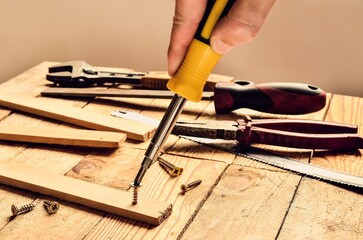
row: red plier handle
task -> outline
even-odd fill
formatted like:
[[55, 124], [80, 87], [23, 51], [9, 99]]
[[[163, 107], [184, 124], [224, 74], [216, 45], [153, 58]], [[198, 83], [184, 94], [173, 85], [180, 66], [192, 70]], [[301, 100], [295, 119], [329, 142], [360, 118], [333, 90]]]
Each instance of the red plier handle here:
[[174, 126], [173, 134], [199, 137], [204, 138], [209, 138], [237, 140], [242, 147], [246, 147], [252, 144], [263, 144], [304, 149], [329, 149], [333, 150], [352, 149], [358, 149], [363, 148], [363, 138], [357, 134], [358, 130], [357, 126], [322, 121], [318, 121], [295, 119], [262, 119], [252, 120], [249, 116], [245, 116], [237, 121], [217, 121], [203, 122], [197, 121], [179, 122]]
[[351, 149], [358, 149], [363, 148], [363, 138], [357, 134], [358, 130], [357, 126], [347, 125], [329, 122], [305, 120], [283, 119], [269, 119], [253, 120], [248, 116], [246, 116], [242, 119], [238, 120], [237, 141], [243, 146], [248, 146], [255, 143], [280, 146], [295, 148], [316, 149], [330, 149], [334, 150]]

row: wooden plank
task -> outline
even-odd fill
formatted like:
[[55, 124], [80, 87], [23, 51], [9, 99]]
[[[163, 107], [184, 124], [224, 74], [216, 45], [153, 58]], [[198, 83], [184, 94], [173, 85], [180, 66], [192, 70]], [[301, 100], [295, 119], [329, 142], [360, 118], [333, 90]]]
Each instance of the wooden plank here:
[[29, 69], [9, 80], [1, 84], [0, 85], [0, 89], [17, 93], [28, 96], [35, 96], [33, 97], [39, 96], [40, 92], [47, 88], [49, 83], [45, 78], [49, 67], [57, 63], [54, 62], [43, 62]]
[[99, 185], [84, 181], [25, 167], [16, 164], [0, 162], [0, 182], [3, 184], [35, 192], [91, 207], [97, 209], [154, 225], [160, 225], [171, 213], [172, 209], [172, 205], [168, 203], [140, 196], [137, 205], [131, 205], [132, 194], [112, 188]]
[[126, 140], [126, 134], [113, 132], [91, 130], [75, 129], [65, 129], [61, 130], [56, 128], [34, 127], [24, 126], [18, 126], [6, 124], [0, 124], [0, 140], [15, 141], [37, 143], [54, 144], [76, 146], [94, 147], [107, 148], [115, 148], [120, 146], [120, 144]]
[[[34, 237], [38, 235], [38, 239], [50, 239], [54, 238], [67, 239], [147, 239], [175, 239], [188, 222], [191, 220], [203, 203], [225, 169], [226, 164], [214, 161], [197, 160], [189, 161], [190, 159], [177, 156], [167, 155], [164, 157], [169, 161], [184, 168], [183, 174], [176, 178], [172, 178], [156, 164], [152, 165], [145, 177], [139, 195], [168, 202], [173, 204], [173, 213], [160, 227], [152, 227], [151, 225], [119, 216], [114, 214], [106, 214], [74, 204], [68, 204], [67, 202], [58, 200], [61, 205], [61, 209], [55, 214], [50, 216], [39, 206], [33, 211], [27, 214], [17, 217], [15, 221], [11, 221], [6, 227], [0, 230], [0, 235], [5, 239], [18, 239], [24, 236]], [[121, 154], [119, 159], [120, 165], [117, 169], [116, 156], [113, 164], [107, 164], [102, 167], [102, 162], [107, 161], [106, 157], [99, 159], [99, 164], [93, 168], [93, 175], [89, 180], [98, 183], [119, 187], [122, 182], [128, 182], [129, 174], [123, 178], [122, 175], [129, 168], [127, 156], [123, 159]], [[204, 180], [201, 185], [184, 195], [180, 194], [180, 185], [199, 178]], [[113, 181], [112, 177], [116, 174], [117, 171], [121, 175]], [[17, 203], [27, 203], [27, 200], [19, 201], [18, 199]], [[37, 202], [48, 197], [41, 197]], [[11, 202], [6, 201], [10, 208]], [[5, 214], [10, 210], [4, 209]], [[143, 160], [140, 158], [138, 164]], [[87, 170], [82, 168], [81, 172]], [[129, 199], [127, 203], [131, 203]], [[88, 173], [92, 172], [90, 169]]]
[[[362, 219], [363, 205], [363, 196], [361, 191], [357, 189], [352, 189], [315, 180], [308, 178], [303, 178], [291, 206], [281, 230], [279, 237], [281, 239], [306, 239], [310, 238], [329, 239], [363, 239]], [[311, 161], [313, 164], [338, 171], [356, 175], [363, 176], [363, 150], [355, 150], [357, 151], [323, 152], [315, 152]], [[326, 120], [347, 124], [357, 124], [359, 127], [359, 134], [363, 136], [363, 98], [334, 95], [332, 101], [331, 106], [327, 114]]]
[[75, 178], [115, 188], [126, 191], [130, 188], [130, 184], [134, 179], [139, 169], [142, 159], [144, 158], [145, 150], [121, 146], [117, 151], [109, 152], [102, 152], [96, 151], [91, 153], [85, 157], [69, 171], [65, 175]]
[[[21, 239], [25, 236], [30, 238], [41, 239], [83, 239], [102, 218], [105, 214], [104, 212], [77, 204], [64, 201], [60, 201], [61, 207], [57, 214], [50, 216], [46, 213], [41, 205], [44, 198], [49, 200], [49, 197], [33, 193], [28, 191], [2, 185], [0, 187], [0, 198], [3, 207], [0, 208], [0, 237], [6, 239]], [[15, 162], [27, 166], [62, 175], [66, 173], [92, 150], [88, 148], [67, 147], [54, 145], [43, 146], [38, 144], [31, 145], [1, 141], [0, 148], [0, 160]], [[39, 96], [40, 91], [46, 88], [45, 74], [51, 63], [45, 62], [0, 85], [0, 88], [31, 96]], [[115, 98], [110, 101], [95, 101], [96, 103], [87, 104], [87, 101], [76, 99], [50, 99], [54, 102], [59, 102], [70, 106], [81, 107], [85, 107], [86, 109], [108, 115], [112, 111], [122, 108], [139, 109], [145, 108], [151, 100], [129, 99], [117, 99]], [[11, 124], [32, 126], [55, 127], [59, 127], [59, 129], [74, 128], [74, 125], [66, 124], [59, 125], [59, 122], [28, 114], [20, 113], [16, 112], [1, 120]], [[13, 204], [20, 205], [32, 202], [39, 205], [32, 212], [18, 217], [9, 223], [10, 206]], [[92, 153], [93, 157], [104, 156], [107, 162], [107, 155], [111, 155], [114, 151], [107, 149], [100, 149]], [[142, 143], [138, 141], [134, 141], [128, 145], [136, 147]], [[113, 183], [116, 188], [118, 183], [117, 179]], [[4, 112], [10, 113], [9, 109], [4, 109]], [[104, 178], [112, 183], [112, 179]], [[123, 181], [122, 176], [119, 181]]]
[[[0, 184], [0, 197], [2, 206], [0, 209], [0, 238], [9, 239], [13, 239], [12, 236], [17, 234], [24, 226], [32, 226], [28, 229], [34, 229], [37, 226], [42, 226], [43, 232], [36, 235], [30, 230], [25, 234], [18, 235], [18, 240], [25, 236], [36, 239], [43, 239], [44, 233], [48, 224], [52, 224], [62, 225], [61, 222], [72, 222], [74, 226], [77, 226], [77, 231], [79, 235], [85, 235], [100, 219], [100, 215], [105, 214], [104, 212], [64, 201], [61, 202], [61, 210], [55, 215], [50, 218], [42, 206], [42, 200], [51, 198], [49, 197], [43, 197], [36, 193], [32, 193], [28, 191], [10, 187]], [[32, 144], [30, 145], [0, 141], [0, 161], [11, 161], [11, 162], [53, 173], [63, 175], [92, 150], [89, 148], [73, 147], [57, 145], [48, 145]], [[22, 121], [23, 124], [36, 126], [40, 125], [46, 127], [56, 127], [60, 131], [67, 127], [63, 125], [58, 125], [53, 122], [45, 121], [41, 122], [33, 117], [28, 117], [18, 114], [12, 114], [8, 119], [9, 123]], [[10, 207], [13, 203], [18, 206], [32, 202], [38, 204], [33, 212], [20, 216], [9, 223]], [[53, 231], [53, 237], [57, 239], [65, 238], [70, 240], [75, 235], [73, 231], [60, 231], [57, 233]], [[110, 152], [110, 149], [100, 149], [101, 152]], [[65, 213], [71, 213], [73, 214], [63, 219]], [[10, 230], [9, 235], [4, 232], [5, 229]], [[25, 222], [19, 221], [24, 219]]]
[[[112, 215], [105, 216], [92, 230], [84, 239], [177, 239], [179, 234], [189, 222], [191, 222], [219, 179], [227, 165], [222, 162], [193, 159], [170, 155], [163, 155], [166, 159], [176, 165], [184, 168], [183, 174], [176, 178], [172, 178], [157, 164], [152, 165], [144, 179], [143, 185], [140, 189], [140, 195], [150, 197], [169, 202], [173, 204], [173, 213], [159, 228], [150, 228], [150, 225], [142, 224]], [[197, 179], [202, 179], [202, 184], [184, 195], [180, 193], [180, 185], [186, 183], [196, 180]], [[97, 170], [93, 174], [98, 175]]]
[[105, 115], [88, 111], [84, 109], [66, 106], [61, 104], [49, 101], [50, 99], [26, 97], [21, 95], [1, 90], [0, 91], [0, 105], [6, 107], [54, 119], [70, 123], [92, 129], [98, 130], [113, 131], [125, 133], [132, 139], [141, 141], [145, 141], [151, 137], [155, 129], [154, 127], [123, 119], [120, 119]]
[[258, 168], [254, 168], [238, 165], [230, 165], [227, 170], [194, 220], [187, 229], [183, 235], [182, 239], [229, 239], [233, 240], [238, 239], [274, 239], [277, 234], [295, 191], [300, 178], [300, 176], [279, 171], [274, 171]]

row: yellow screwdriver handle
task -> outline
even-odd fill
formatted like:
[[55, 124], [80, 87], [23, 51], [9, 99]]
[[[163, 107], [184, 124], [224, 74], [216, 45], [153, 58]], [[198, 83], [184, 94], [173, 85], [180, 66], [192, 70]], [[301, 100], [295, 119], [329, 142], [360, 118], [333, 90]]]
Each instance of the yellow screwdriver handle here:
[[216, 24], [220, 18], [226, 15], [233, 4], [235, 0], [209, 0], [206, 9], [205, 13], [199, 25], [198, 29], [182, 63], [177, 72], [168, 82], [167, 85], [168, 89], [189, 100], [196, 102], [200, 101], [202, 97], [203, 88], [210, 73], [218, 62], [222, 55], [214, 52], [213, 51], [210, 46], [210, 36]]

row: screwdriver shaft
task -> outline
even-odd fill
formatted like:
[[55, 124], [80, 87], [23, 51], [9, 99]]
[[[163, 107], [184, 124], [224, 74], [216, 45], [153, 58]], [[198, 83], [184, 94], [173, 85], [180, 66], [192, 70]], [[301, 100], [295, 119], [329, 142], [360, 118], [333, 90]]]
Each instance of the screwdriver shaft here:
[[[175, 94], [159, 125], [145, 153], [145, 156], [140, 168], [134, 180], [130, 185], [134, 189], [134, 193], [138, 190], [136, 189], [141, 186], [141, 182], [148, 168], [156, 161], [159, 156], [162, 149], [175, 124], [178, 117], [182, 111], [185, 103], [186, 99], [182, 97], [177, 94]], [[132, 200], [136, 205], [137, 199]]]

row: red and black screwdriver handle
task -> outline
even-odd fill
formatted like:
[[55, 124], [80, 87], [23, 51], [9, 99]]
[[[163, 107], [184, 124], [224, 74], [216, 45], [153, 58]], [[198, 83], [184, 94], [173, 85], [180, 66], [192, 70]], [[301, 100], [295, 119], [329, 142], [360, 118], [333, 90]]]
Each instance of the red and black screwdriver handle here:
[[217, 114], [226, 113], [241, 108], [247, 108], [263, 112], [279, 114], [304, 114], [313, 112], [323, 109], [326, 103], [326, 93], [318, 87], [302, 83], [294, 83], [280, 82], [259, 84], [255, 84], [249, 81], [239, 80], [232, 82], [218, 82], [215, 87], [214, 94], [214, 100], [215, 110]]

